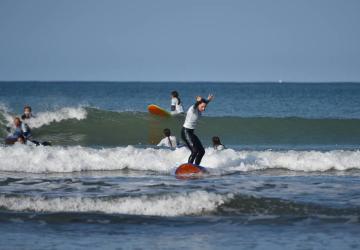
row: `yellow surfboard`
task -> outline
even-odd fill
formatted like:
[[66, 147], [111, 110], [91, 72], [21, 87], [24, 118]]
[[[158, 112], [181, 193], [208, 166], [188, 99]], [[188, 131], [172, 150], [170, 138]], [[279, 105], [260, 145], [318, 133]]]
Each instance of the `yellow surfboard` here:
[[148, 106], [148, 111], [152, 114], [164, 117], [169, 117], [171, 116], [170, 112], [169, 112], [162, 108], [156, 105], [152, 104]]

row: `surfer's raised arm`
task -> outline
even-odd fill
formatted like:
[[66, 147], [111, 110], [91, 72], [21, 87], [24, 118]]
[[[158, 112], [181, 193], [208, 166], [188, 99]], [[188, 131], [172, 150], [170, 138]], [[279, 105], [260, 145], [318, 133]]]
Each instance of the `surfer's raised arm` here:
[[214, 95], [213, 94], [209, 94], [207, 99], [204, 98], [200, 96], [196, 96], [196, 104], [195, 102], [194, 106], [197, 107], [200, 105], [198, 104], [205, 103], [207, 104], [214, 99]]
[[198, 95], [197, 97], [196, 95], [196, 103], [204, 102], [207, 103], [211, 102], [212, 99], [214, 99], [214, 95], [213, 94], [209, 94], [207, 99], [204, 98]]

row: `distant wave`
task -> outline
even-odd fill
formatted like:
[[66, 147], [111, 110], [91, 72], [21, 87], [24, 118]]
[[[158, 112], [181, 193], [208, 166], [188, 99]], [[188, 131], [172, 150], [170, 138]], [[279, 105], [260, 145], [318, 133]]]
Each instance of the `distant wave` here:
[[[132, 146], [101, 149], [96, 149], [78, 146], [72, 147], [32, 147], [21, 145], [17, 145], [10, 147], [4, 147], [0, 148], [0, 171], [26, 172], [37, 173], [68, 172], [86, 171], [107, 170], [115, 170], [128, 169], [146, 171], [153, 171], [165, 174], [172, 174], [178, 165], [187, 161], [189, 153], [188, 149], [182, 148], [175, 150], [148, 148], [137, 148]], [[205, 156], [203, 160], [202, 165], [209, 168], [211, 174], [218, 175], [242, 171], [248, 171], [274, 169], [279, 168], [295, 171], [304, 171], [306, 172], [335, 170], [344, 171], [352, 169], [360, 169], [360, 151], [335, 150], [326, 152], [316, 151], [239, 151], [228, 149], [221, 151], [216, 151], [211, 148], [207, 148]]]

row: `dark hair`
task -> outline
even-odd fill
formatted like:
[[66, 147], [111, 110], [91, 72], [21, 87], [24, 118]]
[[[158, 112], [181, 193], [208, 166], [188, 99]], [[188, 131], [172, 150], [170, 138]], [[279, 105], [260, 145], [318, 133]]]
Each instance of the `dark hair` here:
[[24, 136], [23, 135], [19, 135], [17, 139], [17, 140], [21, 139], [22, 141], [26, 142], [26, 140]]
[[212, 141], [214, 146], [221, 145], [222, 145], [219, 137], [218, 136], [214, 136], [213, 138], [212, 136]]
[[208, 104], [210, 102], [206, 99], [204, 98], [201, 98], [201, 100], [196, 102], [195, 104], [195, 108], [196, 108], [202, 103]]
[[174, 98], [177, 98], [179, 106], [181, 103], [181, 98], [180, 100], [179, 95], [177, 91], [172, 91], [171, 94]]
[[163, 131], [164, 135], [168, 138], [168, 141], [171, 147], [173, 147], [172, 143], [170, 139], [171, 132], [169, 128], [165, 128]]
[[167, 137], [168, 137], [172, 134], [171, 133], [170, 129], [166, 128], [163, 130], [164, 135]]
[[31, 113], [32, 111], [32, 110], [31, 106], [27, 105], [26, 106], [25, 104], [24, 109], [29, 109], [30, 111]]

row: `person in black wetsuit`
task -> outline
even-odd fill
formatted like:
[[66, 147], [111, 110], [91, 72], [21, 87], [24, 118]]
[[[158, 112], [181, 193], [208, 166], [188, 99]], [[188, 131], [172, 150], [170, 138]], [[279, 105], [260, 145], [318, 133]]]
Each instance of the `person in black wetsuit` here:
[[188, 163], [199, 165], [205, 153], [204, 147], [198, 137], [194, 133], [195, 128], [197, 124], [197, 122], [201, 115], [201, 113], [205, 111], [207, 104], [215, 97], [210, 94], [206, 100], [200, 96], [196, 97], [196, 103], [189, 108], [187, 112], [184, 124], [181, 132], [181, 136], [187, 147], [191, 150], [191, 154], [188, 160]]

